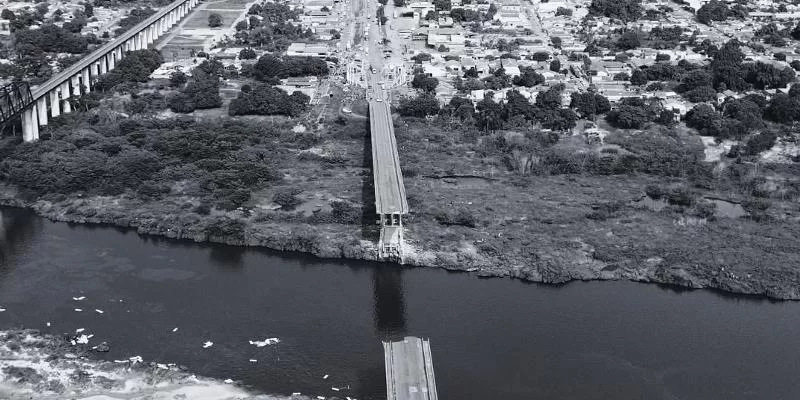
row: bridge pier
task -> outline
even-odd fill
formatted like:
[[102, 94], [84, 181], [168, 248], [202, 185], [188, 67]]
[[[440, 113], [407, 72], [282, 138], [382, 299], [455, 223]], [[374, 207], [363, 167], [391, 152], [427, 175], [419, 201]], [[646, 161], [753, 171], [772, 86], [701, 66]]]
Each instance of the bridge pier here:
[[78, 97], [82, 95], [82, 90], [81, 86], [80, 77], [79, 75], [76, 75], [71, 78], [72, 94], [72, 96]]
[[39, 126], [37, 119], [37, 114], [38, 114], [36, 105], [33, 105], [23, 111], [22, 116], [23, 138], [24, 142], [29, 142], [34, 141], [38, 139], [39, 134], [38, 130]]
[[61, 84], [60, 93], [61, 93], [62, 109], [62, 114], [66, 114], [71, 112], [71, 105], [69, 101], [70, 94], [70, 90], [69, 81], [66, 81]]
[[87, 93], [91, 91], [92, 86], [90, 77], [90, 73], [89, 68], [86, 68], [81, 71], [81, 79], [84, 89]]
[[51, 109], [51, 113], [52, 117], [57, 117], [61, 114], [60, 109], [60, 103], [59, 94], [56, 88], [53, 91], [49, 92]]
[[[38, 99], [36, 107], [38, 111], [38, 122], [40, 126], [48, 125], [47, 104], [47, 96]], [[38, 139], [38, 134], [37, 137]]]

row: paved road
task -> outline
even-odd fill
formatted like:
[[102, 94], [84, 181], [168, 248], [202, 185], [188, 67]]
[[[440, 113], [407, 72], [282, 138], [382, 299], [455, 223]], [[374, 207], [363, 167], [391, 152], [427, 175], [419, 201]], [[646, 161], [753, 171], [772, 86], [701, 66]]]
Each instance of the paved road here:
[[370, 22], [370, 37], [367, 57], [370, 67], [376, 72], [366, 71], [368, 85], [367, 94], [369, 101], [373, 158], [374, 181], [376, 192], [376, 211], [380, 214], [400, 213], [405, 215], [408, 211], [408, 207], [391, 116], [390, 108], [387, 101], [388, 93], [382, 86], [381, 82], [385, 82], [386, 76], [381, 41], [384, 33], [375, 18], [377, 0], [367, 0], [364, 18]]
[[401, 341], [388, 343], [384, 341], [385, 360], [387, 376], [387, 400], [438, 400], [429, 344], [416, 337], [407, 337]]

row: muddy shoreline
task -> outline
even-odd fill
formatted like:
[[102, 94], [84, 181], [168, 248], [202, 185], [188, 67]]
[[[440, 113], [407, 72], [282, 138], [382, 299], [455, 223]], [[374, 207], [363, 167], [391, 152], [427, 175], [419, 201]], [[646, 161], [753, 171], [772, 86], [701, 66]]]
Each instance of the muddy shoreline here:
[[[251, 223], [253, 218], [221, 216], [211, 219], [184, 218], [169, 211], [160, 214], [127, 206], [116, 200], [113, 207], [98, 207], [94, 198], [76, 199], [54, 202], [41, 200], [34, 202], [23, 201], [7, 191], [0, 199], [0, 205], [28, 209], [43, 217], [53, 221], [83, 224], [99, 224], [137, 230], [137, 234], [228, 245], [260, 247], [274, 250], [310, 254], [320, 258], [377, 261], [377, 250], [373, 242], [360, 238], [360, 227], [335, 224], [315, 225], [287, 222]], [[668, 265], [657, 256], [642, 263], [606, 263], [594, 258], [594, 248], [570, 249], [561, 257], [522, 259], [500, 255], [490, 257], [465, 251], [437, 251], [421, 248], [413, 237], [409, 237], [404, 266], [442, 268], [451, 271], [468, 272], [482, 278], [502, 277], [543, 284], [564, 284], [574, 281], [609, 280], [626, 280], [692, 289], [711, 289], [741, 295], [761, 296], [774, 300], [800, 300], [800, 287], [795, 276], [780, 277], [770, 273], [769, 279], [760, 279], [756, 276], [742, 276], [721, 268], [715, 269], [694, 265]], [[235, 223], [242, 227], [241, 231], [226, 233], [225, 229], [212, 228], [209, 221]], [[559, 254], [559, 249], [547, 249], [552, 254]]]

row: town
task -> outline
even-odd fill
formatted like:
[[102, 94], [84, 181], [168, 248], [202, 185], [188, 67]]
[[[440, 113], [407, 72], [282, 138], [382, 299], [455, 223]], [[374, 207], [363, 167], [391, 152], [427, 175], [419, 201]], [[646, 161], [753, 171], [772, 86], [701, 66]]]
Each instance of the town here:
[[[800, 7], [793, 4], [608, 0], [549, 2], [439, 0], [435, 1], [193, 1], [177, 8], [140, 33], [130, 34], [178, 3], [145, 0], [132, 2], [7, 3], [2, 12], [3, 56], [0, 71], [6, 83], [7, 104], [14, 106], [14, 91], [30, 87], [39, 105], [5, 118], [2, 168], [5, 204], [27, 205], [54, 218], [135, 226], [140, 232], [309, 252], [324, 257], [387, 258], [407, 264], [434, 266], [547, 282], [581, 279], [628, 279], [665, 281], [693, 287], [711, 286], [792, 298], [795, 290], [782, 286], [787, 258], [798, 253], [711, 256], [698, 250], [698, 242], [713, 248], [721, 240], [746, 242], [768, 230], [784, 232], [790, 249], [800, 216], [796, 201], [800, 192], [796, 121], [800, 120], [800, 92], [795, 71], [800, 69]], [[392, 114], [386, 128], [363, 129], [383, 106]], [[753, 236], [733, 238], [733, 225]], [[724, 283], [713, 272], [725, 266]]]
[[[751, 342], [792, 327], [770, 301], [800, 299], [800, 3], [781, 0], [63, 0], [38, 2], [0, 1], [0, 285], [0, 398], [247, 398], [254, 389], [284, 399], [418, 399], [555, 398], [723, 398], [796, 398], [797, 386], [756, 357], [792, 359], [783, 334], [772, 353], [753, 350]], [[642, 341], [642, 326], [662, 336]]]

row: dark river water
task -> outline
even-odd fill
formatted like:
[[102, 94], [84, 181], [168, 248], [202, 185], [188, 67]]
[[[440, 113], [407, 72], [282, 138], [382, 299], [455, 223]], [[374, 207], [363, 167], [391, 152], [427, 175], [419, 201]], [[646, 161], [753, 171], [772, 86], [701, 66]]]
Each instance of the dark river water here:
[[[484, 280], [465, 274], [362, 262], [321, 260], [298, 255], [142, 237], [132, 231], [49, 222], [22, 210], [2, 209], [0, 284], [0, 329], [22, 326], [60, 335], [82, 327], [96, 335], [91, 342], [108, 341], [112, 351], [100, 357], [119, 359], [140, 355], [147, 361], [170, 362], [186, 365], [192, 373], [223, 379], [231, 378], [264, 393], [355, 396], [361, 399], [385, 399], [382, 339], [411, 335], [430, 337], [440, 399], [446, 400], [489, 399], [800, 399], [800, 303], [775, 303], [760, 298], [727, 296], [708, 291], [678, 291], [651, 285], [622, 282], [573, 283], [559, 288], [503, 279]], [[278, 337], [280, 344], [258, 348], [247, 341]], [[334, 392], [330, 388], [350, 385], [350, 391]], [[213, 341], [213, 347], [202, 349], [204, 341]]]

